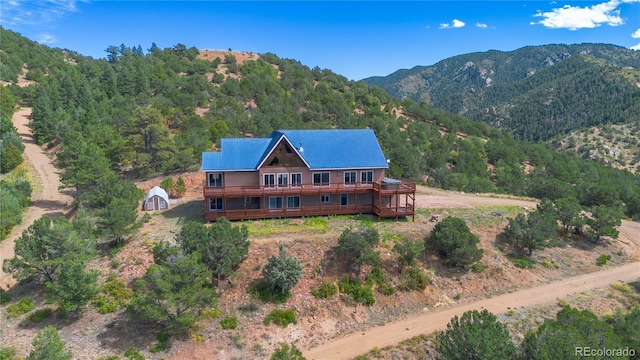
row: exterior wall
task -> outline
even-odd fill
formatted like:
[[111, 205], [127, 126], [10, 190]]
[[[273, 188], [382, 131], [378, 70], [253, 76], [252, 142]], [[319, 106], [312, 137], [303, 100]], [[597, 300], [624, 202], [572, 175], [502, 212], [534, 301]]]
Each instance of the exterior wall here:
[[155, 195], [145, 201], [144, 208], [144, 210], [150, 211], [157, 210], [167, 209], [168, 207], [168, 202], [167, 202], [161, 197], [157, 195]]

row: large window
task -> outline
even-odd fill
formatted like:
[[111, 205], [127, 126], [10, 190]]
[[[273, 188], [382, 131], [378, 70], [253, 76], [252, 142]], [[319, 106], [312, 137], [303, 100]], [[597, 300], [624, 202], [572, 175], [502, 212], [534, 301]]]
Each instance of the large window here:
[[291, 186], [293, 186], [297, 187], [302, 186], [302, 173], [292, 173], [291, 176]]
[[300, 196], [287, 196], [287, 208], [299, 208], [300, 206]]
[[223, 173], [208, 173], [208, 186], [211, 187], [222, 187], [223, 185]]
[[269, 174], [264, 174], [263, 177], [263, 183], [264, 187], [275, 187], [275, 174], [271, 173]]
[[373, 171], [361, 171], [361, 183], [365, 184], [369, 184], [373, 183]]
[[285, 173], [280, 173], [278, 174], [277, 175], [278, 187], [288, 187], [289, 178], [289, 174]]
[[224, 208], [224, 203], [222, 198], [209, 198], [209, 210], [212, 211], [216, 211], [223, 210]]
[[282, 197], [269, 197], [269, 208], [272, 209], [281, 209], [283, 204], [282, 201], [283, 200]]
[[328, 186], [330, 181], [330, 173], [328, 172], [321, 172], [317, 173], [313, 173], [313, 185], [316, 186]]
[[357, 181], [357, 175], [356, 171], [348, 171], [344, 172], [344, 183], [348, 185], [354, 185]]

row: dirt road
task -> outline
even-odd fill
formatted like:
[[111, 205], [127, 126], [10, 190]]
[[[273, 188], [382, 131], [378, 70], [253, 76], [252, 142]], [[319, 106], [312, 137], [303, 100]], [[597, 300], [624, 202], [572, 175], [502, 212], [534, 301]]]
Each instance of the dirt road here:
[[329, 360], [350, 359], [367, 352], [374, 347], [382, 348], [421, 334], [426, 334], [445, 329], [447, 324], [454, 315], [461, 316], [465, 311], [485, 309], [495, 314], [505, 313], [510, 309], [531, 306], [553, 301], [577, 293], [619, 282], [629, 282], [638, 280], [640, 276], [640, 263], [636, 262], [622, 266], [571, 278], [537, 287], [527, 289], [472, 303], [421, 314], [405, 320], [395, 322], [365, 331], [351, 334], [347, 336], [320, 346], [305, 351], [304, 356], [308, 359], [318, 360], [325, 359]]
[[[54, 217], [62, 215], [68, 215], [73, 200], [71, 196], [60, 190], [59, 170], [55, 168], [48, 156], [35, 142], [31, 130], [28, 126], [31, 113], [31, 108], [22, 108], [13, 115], [12, 121], [25, 145], [24, 157], [37, 181], [32, 197], [32, 205], [25, 213], [22, 223], [13, 228], [9, 236], [0, 243], [0, 264], [6, 259], [14, 256], [14, 241], [21, 235], [24, 230], [43, 215]], [[15, 281], [12, 277], [2, 271], [0, 265], [0, 287], [7, 288], [13, 285]]]

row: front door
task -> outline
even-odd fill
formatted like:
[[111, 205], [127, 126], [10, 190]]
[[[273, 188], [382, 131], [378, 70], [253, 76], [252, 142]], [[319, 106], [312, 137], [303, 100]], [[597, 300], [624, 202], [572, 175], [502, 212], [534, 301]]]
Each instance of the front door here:
[[348, 194], [341, 194], [341, 205], [343, 206], [348, 205]]

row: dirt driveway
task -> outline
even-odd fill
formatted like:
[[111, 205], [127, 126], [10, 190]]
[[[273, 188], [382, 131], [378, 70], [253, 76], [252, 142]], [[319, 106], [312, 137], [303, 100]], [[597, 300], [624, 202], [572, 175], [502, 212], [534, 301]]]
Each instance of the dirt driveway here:
[[[59, 190], [60, 183], [59, 176], [60, 171], [55, 168], [47, 154], [35, 142], [31, 130], [28, 126], [32, 108], [23, 108], [13, 114], [12, 120], [25, 146], [24, 156], [26, 162], [36, 179], [36, 183], [32, 198], [32, 205], [26, 211], [23, 217], [22, 223], [13, 228], [9, 236], [0, 243], [0, 264], [6, 259], [14, 257], [14, 241], [21, 236], [22, 232], [36, 220], [45, 215], [53, 217], [69, 214], [73, 200], [65, 191]], [[3, 272], [0, 266], [0, 286], [6, 289], [16, 283], [13, 278]]]

